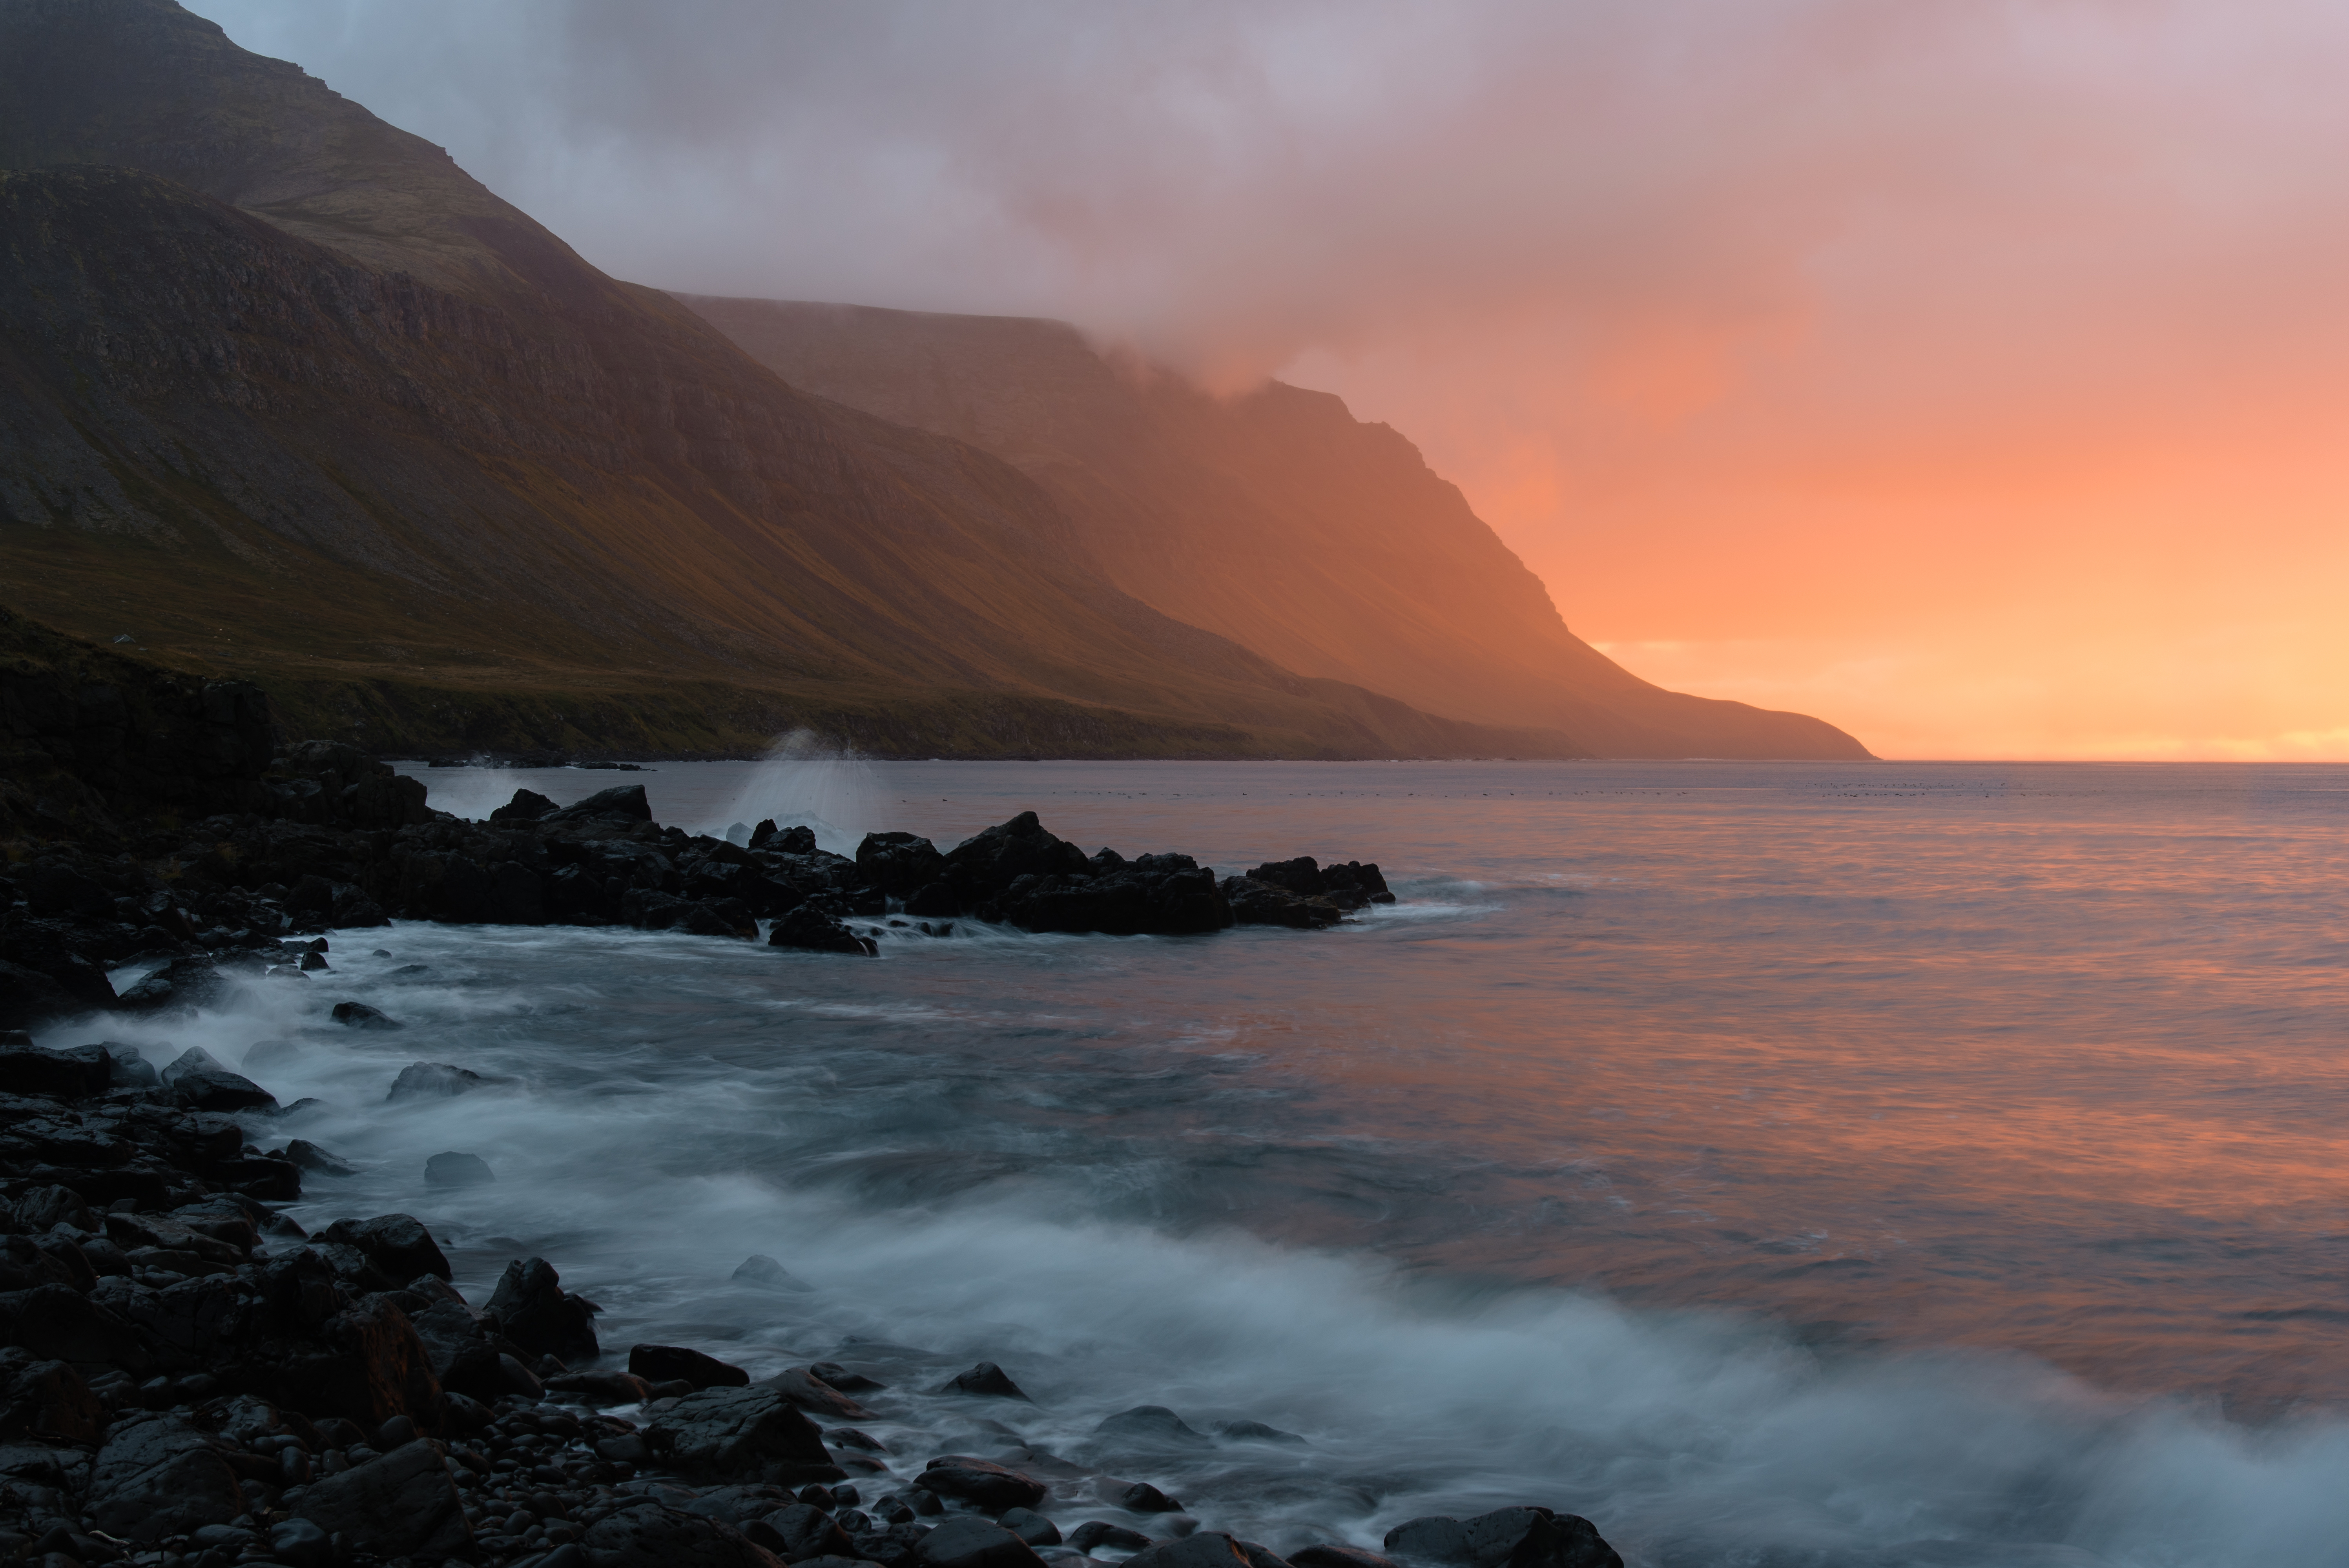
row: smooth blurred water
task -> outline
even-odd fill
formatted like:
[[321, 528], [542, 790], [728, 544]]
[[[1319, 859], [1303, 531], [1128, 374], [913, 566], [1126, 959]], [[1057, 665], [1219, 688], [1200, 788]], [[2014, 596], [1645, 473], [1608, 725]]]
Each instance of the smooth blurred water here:
[[[2340, 1563], [2349, 1553], [2349, 1163], [2344, 1161], [2349, 770], [2323, 767], [1612, 764], [852, 764], [804, 758], [637, 772], [422, 770], [438, 805], [479, 815], [523, 785], [562, 799], [640, 781], [662, 820], [710, 830], [818, 802], [833, 840], [895, 826], [951, 842], [1027, 807], [1088, 849], [1184, 850], [1226, 871], [1294, 853], [1380, 861], [1402, 901], [1337, 930], [1173, 939], [893, 933], [876, 963], [658, 934], [413, 926], [337, 935], [331, 975], [258, 988], [230, 1012], [128, 1037], [206, 1046], [233, 1064], [260, 1037], [295, 1041], [257, 1075], [284, 1099], [320, 1099], [280, 1126], [362, 1162], [360, 1179], [314, 1185], [309, 1219], [407, 1209], [450, 1233], [469, 1295], [512, 1256], [542, 1252], [605, 1309], [604, 1340], [698, 1343], [759, 1368], [874, 1339], [847, 1350], [904, 1389], [994, 1358], [1040, 1401], [1005, 1419], [1034, 1446], [1081, 1454], [1099, 1417], [1140, 1401], [1297, 1430], [1312, 1447], [1227, 1449], [1149, 1469], [1210, 1523], [1289, 1547], [1314, 1537], [1366, 1542], [1413, 1514], [1533, 1501], [1587, 1513], [1638, 1563]], [[383, 1104], [391, 1076], [418, 1058], [512, 1076], [514, 1087], [428, 1107]], [[481, 1153], [498, 1183], [454, 1195], [422, 1187], [423, 1159], [446, 1148]], [[815, 1289], [780, 1296], [729, 1282], [746, 1253], [775, 1254]], [[323, 1022], [342, 998], [378, 1005], [409, 1027], [356, 1036]], [[892, 1416], [942, 1441], [952, 1408], [912, 1399]]]

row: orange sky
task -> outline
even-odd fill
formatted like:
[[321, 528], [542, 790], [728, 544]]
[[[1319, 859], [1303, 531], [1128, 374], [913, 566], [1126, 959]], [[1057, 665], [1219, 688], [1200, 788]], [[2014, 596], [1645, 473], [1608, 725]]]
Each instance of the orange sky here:
[[1570, 626], [1662, 685], [1818, 713], [1889, 757], [2349, 758], [2349, 10], [2333, 0], [1206, 0], [1166, 9], [1042, 0], [945, 9], [898, 0], [829, 8], [705, 0], [687, 15], [593, 1], [195, 0], [246, 46], [287, 57], [426, 137], [618, 275], [676, 289], [1061, 316], [1229, 386], [1268, 373], [1333, 390], [1412, 437], [1546, 580]]

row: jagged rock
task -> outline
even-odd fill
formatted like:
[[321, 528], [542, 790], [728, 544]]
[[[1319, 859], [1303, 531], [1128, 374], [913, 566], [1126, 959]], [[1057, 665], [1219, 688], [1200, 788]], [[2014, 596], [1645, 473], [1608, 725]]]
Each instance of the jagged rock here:
[[293, 1140], [285, 1145], [284, 1155], [288, 1161], [303, 1171], [324, 1176], [341, 1178], [357, 1175], [357, 1169], [340, 1158], [307, 1140]]
[[475, 1555], [474, 1541], [460, 1500], [437, 1446], [427, 1439], [408, 1442], [365, 1464], [311, 1483], [292, 1511], [331, 1536], [340, 1535], [351, 1551], [435, 1560]]
[[1318, 929], [1337, 923], [1344, 913], [1326, 897], [1299, 895], [1285, 888], [1247, 877], [1230, 877], [1222, 882], [1221, 888], [1237, 924], [1277, 924], [1297, 929]]
[[580, 1542], [595, 1568], [781, 1568], [781, 1559], [729, 1523], [648, 1500], [622, 1507], [590, 1524]]
[[958, 1394], [980, 1397], [1010, 1398], [1032, 1403], [1029, 1398], [998, 1365], [990, 1362], [981, 1362], [951, 1380], [938, 1391], [944, 1394]]
[[468, 1152], [448, 1151], [429, 1157], [423, 1172], [428, 1187], [467, 1187], [492, 1183], [495, 1180], [493, 1170], [481, 1157]]
[[867, 883], [892, 896], [905, 896], [937, 879], [945, 870], [945, 858], [928, 840], [907, 832], [879, 832], [867, 834], [859, 845], [854, 857], [858, 872]]
[[229, 987], [230, 980], [215, 961], [209, 958], [184, 957], [174, 959], [141, 979], [119, 995], [117, 1006], [127, 1011], [158, 1011], [167, 1007], [193, 1007], [215, 1003]]
[[1094, 1437], [1127, 1446], [1169, 1449], [1202, 1449], [1213, 1447], [1212, 1439], [1190, 1427], [1174, 1411], [1164, 1406], [1149, 1405], [1135, 1407], [1104, 1418], [1094, 1429]]
[[1016, 1507], [1033, 1508], [1048, 1495], [1049, 1488], [1040, 1480], [999, 1463], [974, 1456], [952, 1455], [933, 1459], [913, 1484], [939, 1496], [963, 1500], [990, 1512]]
[[599, 1353], [593, 1324], [594, 1308], [580, 1297], [562, 1292], [556, 1269], [541, 1257], [508, 1264], [484, 1309], [509, 1340], [530, 1355], [552, 1354], [565, 1361], [589, 1359]]
[[335, 1005], [331, 1010], [333, 1021], [351, 1027], [374, 1030], [391, 1030], [402, 1028], [402, 1025], [371, 1006], [352, 1001], [344, 1001]]
[[440, 1388], [432, 1372], [429, 1353], [404, 1313], [388, 1298], [372, 1295], [327, 1320], [318, 1336], [324, 1347], [289, 1357], [280, 1368], [281, 1397], [315, 1413], [341, 1416], [372, 1431], [395, 1416], [405, 1415], [423, 1425], [436, 1425]]
[[968, 1515], [949, 1518], [924, 1536], [916, 1549], [920, 1561], [927, 1568], [1041, 1568], [1042, 1561], [1026, 1540], [999, 1525]]
[[870, 938], [853, 934], [840, 919], [803, 903], [777, 918], [769, 934], [769, 945], [818, 952], [877, 956], [877, 944]]
[[1621, 1560], [1587, 1518], [1529, 1506], [1499, 1510], [1464, 1520], [1446, 1516], [1426, 1516], [1407, 1522], [1388, 1532], [1382, 1542], [1388, 1554], [1410, 1563], [1437, 1565], [1441, 1568], [1621, 1568]]
[[121, 1540], [142, 1542], [189, 1532], [203, 1525], [223, 1524], [246, 1511], [246, 1503], [234, 1475], [208, 1436], [175, 1415], [157, 1415], [117, 1422], [93, 1462], [87, 1509], [97, 1528]]
[[191, 1047], [161, 1069], [160, 1075], [161, 1084], [171, 1088], [179, 1102], [193, 1109], [226, 1111], [276, 1105], [275, 1097], [251, 1080], [223, 1067], [201, 1047]]
[[536, 821], [548, 816], [559, 809], [551, 799], [526, 789], [517, 789], [508, 803], [492, 810], [488, 820], [494, 822], [513, 821]]
[[565, 825], [606, 819], [628, 821], [651, 821], [652, 816], [644, 785], [633, 783], [599, 791], [570, 806], [555, 810], [537, 820], [551, 825]]
[[696, 1390], [716, 1387], [746, 1387], [751, 1381], [747, 1370], [688, 1347], [640, 1344], [630, 1347], [628, 1361], [629, 1373], [652, 1384], [681, 1380], [691, 1383]]
[[689, 1395], [656, 1418], [643, 1434], [651, 1451], [681, 1470], [722, 1475], [759, 1474], [761, 1478], [792, 1483], [843, 1479], [823, 1445], [818, 1430], [791, 1402], [775, 1390], [755, 1387], [713, 1387]]
[[363, 1220], [337, 1220], [317, 1234], [321, 1243], [337, 1243], [356, 1247], [380, 1269], [387, 1279], [401, 1283], [429, 1274], [445, 1282], [453, 1278], [452, 1267], [423, 1223], [409, 1214], [392, 1213]]
[[805, 1293], [812, 1288], [789, 1273], [776, 1259], [763, 1254], [752, 1254], [738, 1266], [730, 1277], [736, 1282], [769, 1289]]

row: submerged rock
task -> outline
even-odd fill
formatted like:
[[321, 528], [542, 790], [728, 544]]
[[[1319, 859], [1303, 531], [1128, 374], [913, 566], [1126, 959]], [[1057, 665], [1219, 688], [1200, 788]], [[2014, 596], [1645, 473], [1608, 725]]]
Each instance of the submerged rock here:
[[1032, 1403], [1030, 1398], [998, 1365], [990, 1362], [981, 1362], [954, 1378], [940, 1389], [940, 1393], [1016, 1399]]
[[491, 1166], [478, 1155], [459, 1151], [447, 1151], [429, 1157], [425, 1164], [424, 1176], [428, 1187], [467, 1187], [489, 1184], [496, 1180]]
[[841, 920], [804, 903], [777, 918], [770, 933], [769, 945], [818, 952], [862, 955], [877, 955], [877, 944], [870, 938], [852, 934]]
[[696, 1390], [715, 1387], [748, 1387], [750, 1375], [744, 1369], [688, 1347], [640, 1344], [630, 1347], [627, 1371], [651, 1384], [682, 1380], [692, 1384]]

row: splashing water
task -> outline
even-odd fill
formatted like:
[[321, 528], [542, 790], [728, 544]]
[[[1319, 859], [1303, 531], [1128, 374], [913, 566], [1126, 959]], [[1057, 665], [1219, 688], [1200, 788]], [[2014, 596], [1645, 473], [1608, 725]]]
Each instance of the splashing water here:
[[879, 791], [871, 763], [854, 752], [802, 727], [783, 735], [756, 766], [729, 807], [706, 820], [682, 824], [698, 831], [724, 837], [730, 824], [771, 819], [781, 826], [805, 825], [813, 830], [819, 848], [851, 854], [866, 832], [885, 825], [872, 820], [873, 803]]

